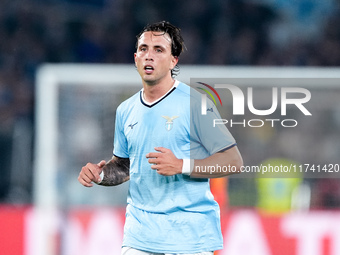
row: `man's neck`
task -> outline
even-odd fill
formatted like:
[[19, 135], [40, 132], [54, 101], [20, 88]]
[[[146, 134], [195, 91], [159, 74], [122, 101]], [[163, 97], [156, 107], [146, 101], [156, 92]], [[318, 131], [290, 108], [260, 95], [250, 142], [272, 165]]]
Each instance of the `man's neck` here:
[[164, 96], [173, 86], [175, 82], [175, 80], [171, 78], [171, 79], [168, 80], [161, 83], [150, 85], [146, 84], [148, 83], [143, 83], [144, 93], [143, 95], [145, 100], [148, 102], [153, 102]]

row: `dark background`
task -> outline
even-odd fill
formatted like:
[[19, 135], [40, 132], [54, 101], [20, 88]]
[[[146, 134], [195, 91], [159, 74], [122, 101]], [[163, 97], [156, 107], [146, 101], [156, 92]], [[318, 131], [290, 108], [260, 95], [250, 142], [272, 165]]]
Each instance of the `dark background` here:
[[[241, 1], [233, 0], [197, 0], [193, 1], [165, 0], [154, 1], [126, 0], [29, 0], [22, 1], [10, 0], [1, 0], [0, 5], [0, 171], [1, 176], [0, 195], [0, 203], [19, 204], [32, 204], [32, 184], [33, 174], [32, 167], [34, 143], [34, 87], [36, 70], [42, 63], [133, 63], [133, 55], [136, 40], [135, 36], [147, 23], [163, 20], [167, 20], [181, 28], [187, 49], [181, 57], [180, 64], [272, 66], [340, 66], [340, 1], [299, 0], [294, 1], [274, 0]], [[319, 208], [338, 208], [340, 204], [339, 197], [340, 189], [338, 180], [322, 180], [313, 184], [324, 198], [314, 205]]]

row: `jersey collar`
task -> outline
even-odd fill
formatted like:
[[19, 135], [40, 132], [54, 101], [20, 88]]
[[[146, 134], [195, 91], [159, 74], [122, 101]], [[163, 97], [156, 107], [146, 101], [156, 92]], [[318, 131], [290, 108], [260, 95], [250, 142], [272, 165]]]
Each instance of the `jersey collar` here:
[[161, 101], [169, 95], [176, 89], [179, 84], [179, 81], [177, 80], [175, 80], [174, 84], [169, 90], [169, 91], [160, 98], [152, 102], [147, 102], [144, 97], [144, 88], [141, 89], [140, 94], [140, 99], [142, 104], [150, 108], [152, 107]]

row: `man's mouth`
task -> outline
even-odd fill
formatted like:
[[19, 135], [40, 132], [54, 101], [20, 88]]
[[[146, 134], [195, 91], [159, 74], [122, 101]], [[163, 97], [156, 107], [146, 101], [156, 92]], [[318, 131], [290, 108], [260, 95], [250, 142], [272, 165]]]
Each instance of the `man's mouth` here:
[[149, 65], [146, 65], [144, 68], [145, 72], [148, 74], [153, 72], [154, 70], [153, 66]]

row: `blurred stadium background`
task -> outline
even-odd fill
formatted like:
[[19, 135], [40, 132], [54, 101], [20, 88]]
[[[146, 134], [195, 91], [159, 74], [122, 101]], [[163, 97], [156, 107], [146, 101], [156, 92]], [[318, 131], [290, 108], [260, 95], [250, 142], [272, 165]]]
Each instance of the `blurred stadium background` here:
[[[74, 160], [69, 162], [63, 157], [58, 158], [58, 168], [62, 169], [56, 181], [58, 188], [62, 193], [58, 198], [58, 211], [35, 207], [35, 170], [37, 128], [36, 115], [36, 95], [37, 73], [44, 64], [129, 64], [133, 73], [133, 55], [135, 47], [135, 36], [146, 23], [162, 20], [167, 20], [181, 27], [187, 48], [180, 60], [180, 65], [197, 65], [235, 67], [249, 66], [254, 67], [340, 67], [340, 2], [336, 0], [296, 0], [292, 1], [278, 0], [210, 0], [181, 1], [93, 0], [1, 0], [0, 5], [0, 161], [1, 168], [0, 204], [0, 254], [30, 254], [35, 255], [118, 254], [124, 217], [124, 208], [126, 187], [116, 188], [85, 190], [69, 178], [76, 178], [79, 165], [111, 156], [113, 132], [110, 128], [114, 123], [115, 104], [136, 91], [120, 88], [113, 93], [104, 88], [98, 90], [92, 86], [60, 87], [59, 130], [58, 151], [63, 155], [67, 155]], [[233, 255], [291, 255], [340, 255], [340, 244], [340, 182], [338, 178], [302, 179], [298, 181], [310, 188], [309, 212], [296, 215], [290, 213], [292, 187], [297, 183], [259, 183], [259, 179], [231, 179], [227, 182], [215, 183], [224, 190], [216, 195], [222, 204], [222, 225], [227, 247], [218, 254]], [[277, 149], [276, 154], [290, 158], [291, 154], [277, 144], [288, 139], [292, 142], [298, 138], [302, 145], [309, 145], [301, 150], [311, 150], [315, 137], [320, 136], [314, 143], [327, 156], [322, 163], [339, 163], [340, 150], [339, 146], [340, 108], [339, 103], [336, 109], [329, 108], [323, 112], [322, 119], [313, 119], [308, 136], [303, 133], [288, 132], [272, 143], [275, 134], [269, 132], [247, 133], [254, 142], [244, 145], [247, 159], [257, 162], [250, 153], [269, 144]], [[270, 201], [262, 202], [263, 194], [270, 194], [269, 185], [288, 193], [281, 200], [268, 196]], [[316, 106], [325, 104], [330, 94], [339, 95], [337, 87], [325, 91], [320, 87], [325, 102], [317, 101]], [[98, 123], [90, 119], [99, 116], [99, 122], [109, 128], [98, 134]], [[315, 150], [302, 159], [306, 162], [321, 156]], [[87, 114], [87, 129], [82, 129], [82, 114]], [[99, 142], [101, 146], [88, 151], [87, 144]], [[76, 147], [68, 138], [76, 133]], [[101, 194], [114, 193], [116, 197], [105, 197]], [[63, 125], [67, 120], [75, 120], [71, 125]], [[236, 134], [237, 138], [242, 141], [242, 134]], [[93, 104], [83, 104], [91, 99]], [[113, 239], [104, 239], [105, 234]]]

